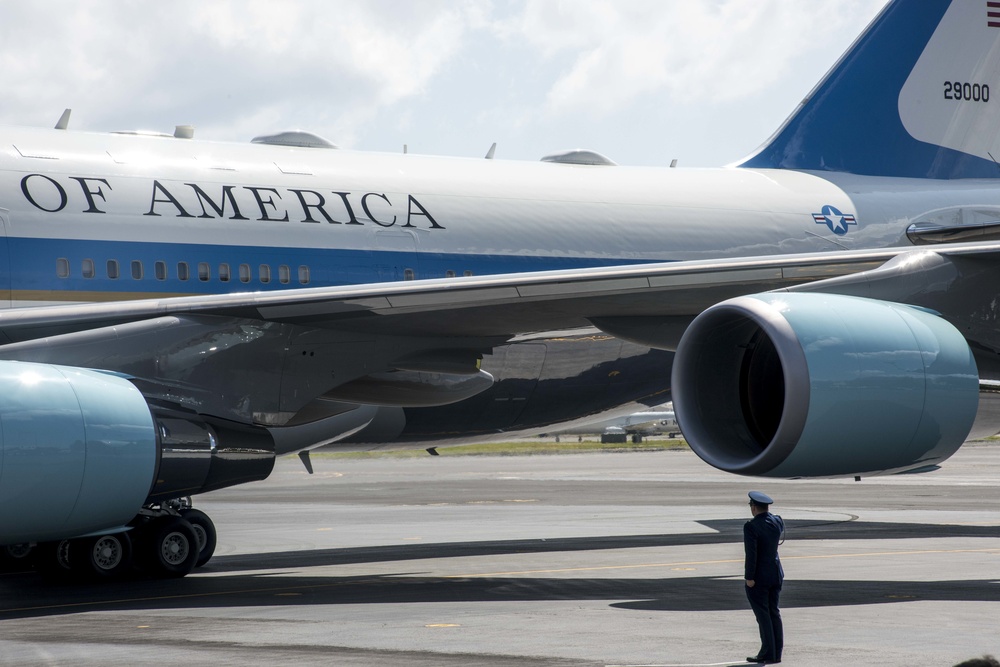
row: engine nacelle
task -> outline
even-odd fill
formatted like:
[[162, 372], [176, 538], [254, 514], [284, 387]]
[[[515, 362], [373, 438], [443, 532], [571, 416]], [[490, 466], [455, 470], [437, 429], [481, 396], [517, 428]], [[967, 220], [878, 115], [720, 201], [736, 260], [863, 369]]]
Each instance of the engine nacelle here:
[[152, 417], [143, 396], [130, 382], [115, 376], [87, 370], [39, 364], [0, 361], [0, 544], [67, 537], [128, 523], [146, 499], [158, 464], [157, 447]]
[[202, 492], [268, 476], [274, 461], [273, 443], [264, 430], [224, 423], [212, 424], [197, 416], [156, 409], [156, 418], [140, 391], [125, 378], [97, 371], [35, 363], [0, 361], [0, 544], [62, 539], [123, 528], [146, 503]]
[[159, 451], [159, 463], [156, 477], [146, 502], [157, 502], [219, 489], [243, 483], [265, 479], [272, 471], [275, 458], [275, 448], [273, 436], [265, 429], [159, 406], [152, 404], [151, 409], [156, 423]]
[[707, 464], [732, 473], [776, 477], [822, 477], [902, 472], [933, 466], [952, 455], [964, 441], [975, 420], [979, 400], [977, 368], [967, 342], [952, 325], [930, 312], [909, 306], [869, 299], [813, 293], [766, 293], [727, 300], [702, 312], [687, 329], [678, 347], [672, 373], [672, 397], [677, 419], [690, 446]]

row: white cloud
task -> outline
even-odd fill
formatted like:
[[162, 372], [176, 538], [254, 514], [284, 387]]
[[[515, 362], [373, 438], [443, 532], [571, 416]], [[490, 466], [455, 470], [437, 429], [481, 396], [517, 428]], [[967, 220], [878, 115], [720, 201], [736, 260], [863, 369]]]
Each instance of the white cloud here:
[[628, 2], [604, 0], [586, 3], [528, 0], [521, 15], [504, 23], [503, 34], [509, 39], [524, 39], [548, 59], [568, 56], [572, 64], [554, 81], [546, 99], [546, 113], [557, 116], [583, 112], [592, 117], [605, 117], [640, 97], [655, 92], [666, 93], [676, 106], [725, 103], [750, 96], [782, 79], [804, 54], [822, 53], [830, 42], [839, 44], [829, 56], [831, 62], [856, 35], [858, 14], [874, 15], [884, 0], [812, 0], [808, 3], [794, 0], [717, 0], [710, 2], [639, 0]]
[[64, 1], [22, 3], [9, 0], [1, 5], [5, 19], [0, 27], [0, 56], [7, 122], [32, 122], [23, 114], [58, 114], [63, 106], [75, 106], [98, 126], [132, 117], [160, 122], [172, 113], [177, 123], [192, 122], [228, 137], [250, 123], [266, 121], [288, 125], [288, 119], [306, 119], [350, 133], [376, 111], [422, 91], [443, 65], [456, 56], [470, 28], [484, 21], [484, 3], [432, 1], [418, 3], [304, 0], [297, 2], [216, 0], [161, 3], [94, 1], [83, 3]]
[[314, 131], [343, 146], [397, 150], [403, 142], [426, 152], [477, 155], [497, 139], [499, 156], [533, 159], [555, 149], [586, 145], [627, 163], [662, 163], [676, 156], [715, 165], [734, 158], [767, 135], [876, 12], [882, 0], [557, 0], [177, 0], [170, 2], [127, 2], [119, 0], [0, 0], [0, 90], [0, 124], [52, 125], [64, 107], [74, 107], [73, 129], [109, 130], [143, 128], [170, 132], [175, 124], [194, 124], [197, 137], [244, 141], [256, 134], [297, 127]]

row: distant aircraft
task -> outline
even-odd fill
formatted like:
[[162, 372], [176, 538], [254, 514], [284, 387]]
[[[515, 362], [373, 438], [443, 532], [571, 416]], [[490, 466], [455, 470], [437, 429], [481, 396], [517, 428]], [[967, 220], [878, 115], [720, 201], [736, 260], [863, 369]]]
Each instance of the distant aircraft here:
[[0, 541], [11, 558], [33, 551], [40, 567], [111, 578], [137, 562], [156, 574], [182, 576], [211, 557], [216, 537], [210, 518], [190, 506], [189, 496], [267, 477], [276, 457], [334, 443], [355, 447], [439, 444], [523, 433], [624, 405], [636, 408], [672, 400], [688, 444], [710, 465], [739, 474], [784, 477], [867, 475], [931, 469], [956, 451], [968, 436], [1000, 430], [1000, 417], [987, 401], [1000, 378], [1000, 185], [1000, 18], [990, 2], [898, 0], [889, 4], [770, 140], [740, 164], [722, 169], [628, 168], [586, 150], [556, 154], [533, 163], [352, 152], [300, 131], [261, 137], [245, 145], [195, 141], [186, 127], [169, 136], [70, 132], [68, 113], [53, 130], [0, 129], [0, 311]]
[[668, 404], [650, 409], [616, 417], [611, 417], [593, 421], [584, 419], [577, 423], [558, 427], [540, 435], [547, 436], [555, 436], [557, 441], [564, 435], [601, 435], [601, 442], [625, 442], [630, 439], [633, 443], [641, 443], [644, 436], [664, 435], [670, 437], [681, 435], [672, 406]]

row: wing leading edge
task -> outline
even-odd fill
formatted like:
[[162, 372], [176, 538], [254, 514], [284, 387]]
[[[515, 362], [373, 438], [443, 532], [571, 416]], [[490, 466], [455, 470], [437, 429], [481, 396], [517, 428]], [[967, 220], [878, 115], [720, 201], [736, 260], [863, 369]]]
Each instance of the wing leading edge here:
[[[0, 357], [15, 344], [29, 345], [39, 339], [166, 316], [238, 317], [266, 322], [397, 335], [456, 336], [513, 336], [524, 333], [590, 326], [590, 318], [622, 316], [692, 316], [727, 296], [774, 289], [872, 269], [897, 256], [925, 252], [907, 248], [886, 249], [654, 264], [337, 287], [309, 288], [266, 293], [244, 293], [24, 308], [0, 312], [0, 333], [10, 345], [0, 348]], [[1000, 251], [1000, 244], [951, 246], [939, 252], [950, 254], [989, 254]], [[474, 312], [476, 317], [457, 317]]]

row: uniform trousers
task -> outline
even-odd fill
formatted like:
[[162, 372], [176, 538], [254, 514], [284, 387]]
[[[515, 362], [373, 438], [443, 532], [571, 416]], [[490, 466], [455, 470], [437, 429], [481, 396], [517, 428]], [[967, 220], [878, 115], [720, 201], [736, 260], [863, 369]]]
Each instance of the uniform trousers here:
[[783, 628], [779, 608], [780, 585], [764, 585], [757, 583], [753, 588], [745, 586], [746, 594], [758, 624], [761, 641], [761, 649], [757, 656], [767, 660], [777, 661], [781, 659], [783, 644]]

